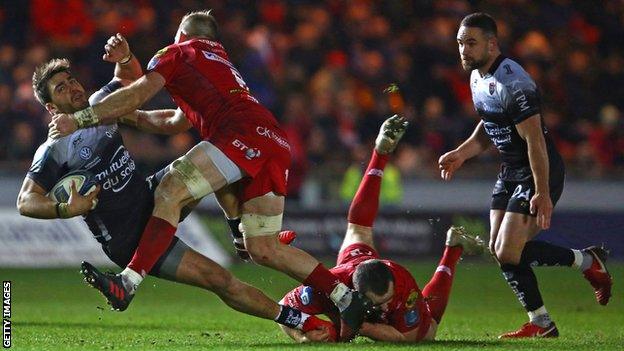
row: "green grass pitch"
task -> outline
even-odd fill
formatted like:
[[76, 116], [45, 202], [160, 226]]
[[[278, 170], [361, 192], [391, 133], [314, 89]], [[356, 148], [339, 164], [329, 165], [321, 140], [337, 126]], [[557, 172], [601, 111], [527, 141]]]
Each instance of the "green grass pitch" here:
[[[413, 345], [376, 343], [360, 338], [350, 344], [320, 345], [297, 345], [281, 334], [274, 323], [234, 312], [221, 303], [213, 294], [197, 289], [150, 278], [145, 281], [128, 311], [121, 313], [109, 311], [100, 294], [82, 282], [78, 269], [68, 270], [39, 269], [35, 270], [16, 270], [0, 269], [0, 279], [12, 281], [12, 308], [13, 350], [145, 350], [246, 349], [269, 350], [303, 349], [308, 350], [345, 349], [370, 350], [393, 349], [464, 350], [624, 350], [624, 304], [619, 283], [624, 271], [624, 265], [610, 265], [611, 272], [615, 279], [614, 295], [606, 308], [595, 303], [591, 288], [578, 272], [568, 268], [536, 268], [546, 305], [558, 325], [561, 335], [559, 339], [500, 341], [496, 337], [499, 333], [519, 327], [527, 318], [493, 263], [464, 261], [459, 264], [449, 306], [438, 332], [437, 341]], [[238, 277], [259, 287], [277, 300], [296, 283], [282, 274], [248, 264], [241, 264], [232, 268]], [[407, 264], [422, 288], [435, 268], [434, 262]]]

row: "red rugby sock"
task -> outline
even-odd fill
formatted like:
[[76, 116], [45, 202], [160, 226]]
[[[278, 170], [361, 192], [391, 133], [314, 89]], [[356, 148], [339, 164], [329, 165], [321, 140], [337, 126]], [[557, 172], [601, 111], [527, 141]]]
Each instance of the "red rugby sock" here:
[[372, 227], [378, 211], [379, 205], [379, 197], [381, 186], [383, 171], [388, 160], [388, 155], [383, 155], [379, 154], [374, 150], [372, 157], [354, 198], [349, 209], [348, 222], [359, 225], [368, 227]]
[[450, 247], [446, 246], [443, 256], [432, 278], [422, 291], [423, 295], [427, 301], [432, 316], [439, 324], [441, 320], [448, 302], [456, 265], [461, 255], [463, 248], [459, 246]]
[[314, 289], [322, 292], [326, 295], [329, 296], [337, 285], [341, 282], [338, 277], [329, 271], [323, 264], [319, 263], [316, 267], [310, 274], [303, 282], [304, 285], [310, 286]]
[[166, 250], [171, 243], [177, 229], [165, 220], [154, 216], [151, 216], [147, 223], [131, 262], [126, 266], [144, 277], [150, 272], [154, 265]]

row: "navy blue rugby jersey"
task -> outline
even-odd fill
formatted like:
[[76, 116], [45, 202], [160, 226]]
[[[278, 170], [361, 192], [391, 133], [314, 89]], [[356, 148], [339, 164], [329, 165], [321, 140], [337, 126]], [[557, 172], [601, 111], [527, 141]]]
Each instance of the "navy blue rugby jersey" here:
[[[509, 175], [501, 174], [501, 178], [509, 180], [525, 180], [531, 176], [530, 166], [526, 143], [517, 132], [516, 125], [537, 114], [541, 114], [541, 101], [539, 92], [535, 83], [524, 69], [514, 61], [501, 55], [495, 61], [487, 73], [482, 77], [478, 70], [472, 70], [470, 81], [473, 102], [476, 110], [483, 122], [484, 130], [500, 153], [504, 169], [514, 170]], [[542, 117], [542, 128], [546, 143], [551, 167], [563, 167], [561, 158], [545, 127]]]
[[[146, 207], [153, 207], [152, 194], [144, 177], [136, 168], [135, 162], [124, 145], [117, 124], [112, 124], [80, 129], [70, 135], [56, 140], [48, 139], [37, 150], [27, 176], [48, 191], [66, 174], [73, 171], [84, 170], [91, 172], [102, 189], [98, 196], [99, 201], [97, 207], [86, 215], [85, 220], [97, 240], [104, 243], [116, 237], [125, 235], [135, 227], [135, 223], [147, 212], [152, 212]], [[111, 81], [90, 97], [88, 102], [92, 105], [102, 100], [105, 96], [122, 87], [119, 81]]]

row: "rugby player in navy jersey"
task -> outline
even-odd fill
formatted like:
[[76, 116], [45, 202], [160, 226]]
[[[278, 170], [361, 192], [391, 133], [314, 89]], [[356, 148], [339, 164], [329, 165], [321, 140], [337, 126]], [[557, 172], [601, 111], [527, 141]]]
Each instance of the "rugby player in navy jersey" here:
[[505, 338], [544, 337], [557, 337], [558, 331], [544, 306], [532, 266], [569, 266], [579, 269], [594, 288], [597, 301], [602, 305], [606, 305], [611, 295], [612, 280], [605, 266], [608, 252], [602, 248], [593, 246], [582, 250], [573, 250], [533, 239], [541, 230], [549, 228], [553, 208], [563, 191], [565, 171], [563, 161], [545, 127], [541, 116], [540, 97], [536, 84], [518, 63], [502, 55], [498, 47], [496, 22], [488, 14], [474, 13], [463, 18], [456, 38], [463, 68], [471, 73], [470, 84], [474, 106], [481, 119], [471, 136], [457, 148], [441, 156], [438, 162], [442, 178], [448, 181], [465, 161], [483, 152], [493, 143], [501, 155], [502, 167], [493, 191], [490, 214], [490, 250], [499, 262], [504, 277], [529, 315], [530, 321], [517, 330], [499, 336]]
[[[38, 218], [68, 218], [82, 215], [89, 228], [107, 256], [116, 264], [123, 267], [131, 260], [154, 205], [153, 191], [166, 169], [147, 179], [136, 168], [133, 158], [125, 148], [116, 123], [78, 130], [61, 139], [49, 139], [39, 147], [17, 198], [17, 208], [22, 215]], [[195, 251], [175, 237], [168, 248], [160, 257], [149, 274], [162, 278], [203, 288], [214, 292], [229, 306], [238, 311], [277, 322], [304, 331], [323, 329], [328, 323], [289, 307], [279, 305], [257, 289], [238, 280], [217, 263]], [[51, 113], [72, 113], [95, 103], [114, 91], [132, 82], [142, 75], [140, 64], [132, 54], [125, 39], [119, 34], [108, 39], [103, 60], [116, 63], [114, 79], [88, 99], [82, 86], [71, 74], [69, 61], [65, 59], [54, 59], [38, 67], [33, 76], [33, 88], [36, 99]], [[91, 172], [99, 185], [97, 190], [85, 196], [78, 193], [74, 187], [67, 203], [58, 203], [45, 195], [67, 173], [78, 170]], [[125, 116], [120, 120], [128, 121], [142, 129], [157, 131], [171, 130], [168, 125], [175, 114], [174, 110], [136, 111], [131, 115]], [[123, 296], [123, 290], [115, 290], [119, 301], [128, 301], [132, 296]], [[99, 200], [95, 208], [91, 210], [96, 196]], [[92, 279], [88, 283], [95, 284], [100, 280]], [[124, 308], [113, 305], [114, 310]]]

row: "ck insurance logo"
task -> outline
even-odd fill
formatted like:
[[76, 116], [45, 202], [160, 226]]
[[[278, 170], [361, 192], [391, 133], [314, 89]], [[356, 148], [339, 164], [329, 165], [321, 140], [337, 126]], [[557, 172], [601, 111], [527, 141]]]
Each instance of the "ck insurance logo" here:
[[10, 348], [11, 346], [11, 291], [11, 281], [3, 281], [3, 296], [2, 294], [3, 306], [2, 312], [3, 318], [3, 344], [2, 344], [4, 348]]

